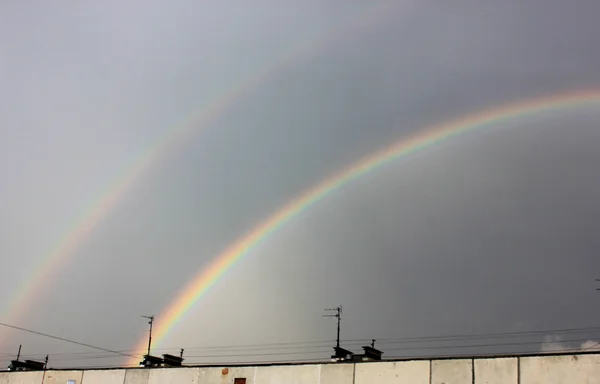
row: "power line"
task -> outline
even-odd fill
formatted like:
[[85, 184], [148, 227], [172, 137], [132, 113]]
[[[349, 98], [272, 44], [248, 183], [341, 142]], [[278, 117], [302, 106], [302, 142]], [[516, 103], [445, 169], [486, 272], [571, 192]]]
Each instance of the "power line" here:
[[[251, 364], [275, 364], [298, 363], [311, 363], [328, 362], [329, 359], [317, 358], [315, 359], [297, 359], [273, 360], [236, 361], [238, 362], [227, 361], [211, 362], [210, 365], [229, 365], [242, 364], [246, 365]], [[579, 348], [573, 348], [569, 349], [557, 349], [545, 352], [541, 352], [538, 350], [516, 351], [510, 351], [499, 353], [495, 353], [494, 356], [515, 356], [536, 353], [542, 355], [546, 353], [567, 353], [580, 352], [583, 350]], [[430, 359], [449, 358], [472, 357], [487, 357], [491, 355], [489, 353], [485, 354], [470, 353], [468, 354], [427, 355], [411, 356], [410, 359]], [[137, 367], [137, 365], [120, 365], [116, 366], [100, 365], [86, 365], [77, 367], [79, 369], [108, 368], [126, 368]], [[407, 356], [391, 356], [390, 359], [400, 359]], [[229, 356], [217, 356], [220, 357], [227, 357]], [[191, 364], [194, 365], [201, 365], [199, 364]], [[569, 342], [568, 340], [562, 342]]]
[[14, 329], [34, 334], [54, 339], [69, 343], [70, 343], [86, 347], [116, 354], [124, 356], [137, 358], [138, 356], [104, 348], [95, 346], [93, 345], [76, 341], [36, 331], [20, 327], [3, 323], [0, 322], [0, 325], [3, 326]]
[[600, 344], [600, 342], [596, 342], [596, 343], [583, 349], [583, 351], [586, 351], [592, 348], [598, 347]]
[[506, 343], [484, 344], [457, 345], [434, 346], [430, 346], [410, 347], [401, 348], [387, 349], [387, 351], [417, 350], [436, 349], [457, 349], [462, 348], [485, 347], [514, 346], [522, 345], [539, 344], [567, 343], [582, 342], [589, 341], [589, 339], [577, 339], [573, 340], [547, 341], [517, 342]]
[[[329, 359], [292, 359], [288, 360], [274, 360], [254, 361], [250, 362], [246, 361], [228, 362], [223, 361], [213, 362], [210, 363], [211, 366], [224, 365], [231, 365], [242, 364], [246, 365], [253, 364], [274, 364], [297, 363], [312, 363], [329, 362]], [[466, 357], [487, 357], [491, 354], [453, 354], [451, 355], [430, 355], [412, 356], [411, 359], [434, 359], [443, 358]], [[541, 354], [539, 350], [532, 350], [528, 351], [510, 351], [497, 354], [493, 356], [515, 356], [536, 353], [542, 355], [546, 354], [543, 351]], [[558, 349], [547, 352], [546, 353], [565, 353], [580, 352], [582, 349]], [[402, 358], [402, 356], [397, 357], [391, 357], [394, 358]], [[385, 360], [381, 361], [385, 363]]]
[[[523, 337], [554, 333], [589, 332], [600, 332], [600, 327], [582, 327], [580, 328], [567, 328], [557, 329], [535, 330], [516, 332], [492, 333], [468, 334], [443, 335], [433, 336], [421, 336], [397, 338], [377, 338], [378, 342], [385, 344], [398, 344], [408, 342], [427, 342], [443, 340], [478, 339], [510, 337]], [[266, 349], [273, 350], [299, 348], [305, 348], [326, 347], [336, 340], [323, 340], [319, 341], [302, 341], [270, 343], [244, 344], [238, 345], [186, 346], [186, 351], [214, 350], [237, 350], [241, 349], [252, 350], [262, 350]], [[370, 341], [372, 339], [342, 339], [341, 342], [356, 345]], [[129, 353], [137, 352], [139, 350], [107, 350], [111, 353], [116, 353], [129, 356]], [[75, 352], [71, 353], [65, 353], [53, 354], [53, 356], [62, 355], [76, 355], [97, 354], [94, 352]], [[154, 351], [179, 351], [179, 348], [159, 348]], [[5, 351], [4, 355], [9, 356], [13, 355]], [[11, 327], [19, 329], [18, 327], [11, 326]]]
[[[391, 343], [396, 341], [400, 342], [417, 341], [419, 342], [424, 341], [449, 339], [492, 338], [515, 336], [538, 335], [542, 334], [555, 333], [585, 332], [592, 331], [600, 331], [600, 327], [589, 327], [587, 328], [570, 328], [560, 329], [538, 330], [515, 332], [492, 333], [472, 334], [441, 335], [439, 336], [423, 336], [399, 338], [379, 338], [378, 341], [383, 340], [382, 343]], [[349, 341], [365, 341], [368, 339], [358, 339], [356, 340], [346, 340]]]
[[[324, 353], [328, 350], [316, 350], [312, 348], [325, 348], [331, 341], [318, 341], [270, 343], [197, 347], [188, 347], [187, 350], [211, 350], [217, 353], [230, 351], [235, 353], [208, 354], [204, 355], [200, 354], [188, 356], [188, 358], [220, 358], [227, 359], [233, 357], [243, 357], [285, 355], [306, 355], [320, 353]], [[465, 334], [379, 339], [381, 343], [392, 344], [443, 341], [450, 341], [470, 339], [481, 339], [505, 337], [507, 338], [519, 336], [524, 337], [552, 333], [587, 332], [600, 331], [600, 327], [589, 327], [587, 328], [570, 328], [497, 333]], [[528, 342], [517, 342], [459, 345], [419, 346], [386, 349], [387, 351], [420, 350], [489, 347], [495, 347], [553, 343], [545, 341], [532, 341]], [[3, 326], [47, 337], [99, 350], [110, 354], [131, 357], [140, 357], [129, 353], [133, 350], [112, 350], [51, 335], [7, 324], [0, 323]], [[92, 360], [111, 358], [116, 358], [116, 356], [106, 355], [90, 352], [54, 353], [54, 360], [64, 361], [75, 360]], [[589, 339], [565, 340], [558, 341], [564, 343], [589, 341]], [[356, 339], [354, 340], [347, 340], [344, 342], [354, 345], [367, 339]], [[283, 352], [271, 353], [273, 350], [290, 350]], [[245, 348], [250, 353], [239, 354]], [[584, 350], [597, 346], [592, 345]], [[261, 353], [251, 353], [255, 351]]]
[[257, 356], [268, 356], [291, 355], [298, 355], [309, 354], [326, 353], [330, 350], [321, 350], [317, 351], [304, 351], [300, 352], [266, 353], [244, 354], [238, 354], [216, 355], [197, 355], [187, 356], [187, 358], [207, 358], [228, 357], [241, 357], [250, 356], [248, 357]]
[[[556, 342], [554, 341], [532, 341], [528, 342], [516, 342], [506, 343], [484, 344], [458, 345], [434, 346], [412, 347], [388, 349], [385, 351], [421, 350], [428, 349], [446, 349], [461, 348], [484, 347], [516, 346], [519, 345], [542, 344], [551, 344]], [[286, 355], [312, 354], [328, 352], [327, 348], [326, 350], [310, 351], [303, 351], [276, 353], [265, 353], [233, 355], [232, 354], [210, 355], [196, 355], [188, 356], [188, 358], [210, 358], [221, 357], [225, 358], [230, 357], [257, 356]], [[559, 342], [563, 343], [584, 342], [590, 339], [573, 339], [571, 340], [562, 340]]]
[[[551, 344], [556, 342], [554, 341], [531, 341], [529, 342], [497, 343], [491, 344], [481, 344], [459, 345], [435, 346], [413, 347], [389, 349], [388, 352], [395, 351], [415, 350], [438, 349], [454, 349], [463, 348], [486, 347], [516, 346], [519, 345], [544, 344]], [[196, 355], [188, 356], [188, 358], [220, 358], [243, 357], [269, 356], [290, 355], [305, 355], [312, 354], [325, 353], [329, 350], [325, 349], [326, 350], [304, 351], [269, 353], [230, 354], [210, 355]], [[588, 339], [571, 339], [559, 341], [565, 343], [581, 342], [588, 341]], [[103, 356], [105, 357], [89, 358], [81, 358], [83, 357], [69, 359], [69, 357], [61, 360], [67, 360], [88, 359], [93, 360], [101, 358], [107, 358], [111, 356]], [[61, 359], [53, 359], [57, 361]], [[580, 348], [575, 350], [581, 350]]]
[[[289, 346], [305, 344], [326, 344], [332, 342], [336, 340], [324, 340], [322, 341], [317, 341], [295, 342], [266, 343], [255, 344], [237, 345], [213, 346], [207, 346], [199, 347], [195, 346], [191, 347], [186, 347], [186, 350], [199, 349], [228, 349], [252, 347], [258, 347], [281, 346]], [[162, 349], [165, 350], [174, 350], [177, 348], [170, 348], [168, 349]]]
[[[239, 365], [264, 364], [277, 364], [300, 363], [320, 363], [329, 362], [329, 359], [321, 359], [296, 359], [274, 360], [246, 361], [225, 361], [211, 362], [209, 366], [228, 365], [226, 366]], [[493, 356], [498, 357], [507, 356], [507, 357], [523, 355], [536, 353], [542, 355], [549, 353], [570, 353], [579, 352], [582, 350], [574, 348], [572, 349], [558, 349], [540, 353], [540, 350], [514, 351], [510, 351], [494, 354]], [[472, 353], [468, 354], [431, 355], [411, 356], [411, 359], [439, 359], [443, 358], [480, 357], [489, 357], [491, 354], [475, 354]], [[86, 365], [84, 366], [77, 367], [77, 369], [95, 369], [102, 368], [106, 369], [117, 368], [134, 368], [139, 366], [137, 365], [119, 365], [115, 366], [99, 365]], [[393, 356], [389, 359], [399, 359], [404, 356]], [[193, 364], [190, 366], [203, 366], [200, 364]]]

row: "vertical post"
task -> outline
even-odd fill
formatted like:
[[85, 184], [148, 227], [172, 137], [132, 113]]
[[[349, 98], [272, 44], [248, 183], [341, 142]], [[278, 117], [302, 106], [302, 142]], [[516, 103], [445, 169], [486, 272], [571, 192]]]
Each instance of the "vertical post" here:
[[21, 351], [22, 345], [20, 345], [18, 351], [17, 358], [16, 356], [16, 361], [19, 361]]
[[44, 384], [47, 367], [48, 361], [49, 356], [47, 355], [45, 359], [44, 369], [43, 371], [41, 384]]
[[182, 348], [180, 351], [180, 358], [183, 358], [184, 349]]
[[154, 316], [150, 317], [149, 326], [150, 324], [149, 334], [148, 349], [147, 354], [150, 355], [151, 345], [152, 333], [153, 317]]
[[517, 356], [517, 384], [521, 384], [521, 360], [519, 356]]
[[150, 354], [151, 349], [152, 331], [152, 329], [154, 317], [154, 315], [150, 316], [142, 316], [140, 317], [146, 318], [150, 320], [149, 323], [150, 326], [149, 331], [149, 336], [148, 345], [147, 356], [151, 355]]
[[323, 315], [323, 317], [336, 317], [337, 319], [337, 327], [336, 348], [336, 353], [340, 346], [340, 340], [341, 320], [342, 307], [341, 305], [336, 308], [330, 309], [324, 309], [327, 311], [336, 311], [336, 314], [332, 315]]
[[339, 349], [340, 346], [340, 337], [341, 319], [341, 313], [342, 309], [340, 305], [337, 309], [337, 323], [338, 321], [337, 328], [337, 340], [336, 344]]
[[151, 319], [149, 323], [150, 325], [149, 336], [148, 349], [147, 354], [150, 355], [151, 346], [152, 332], [152, 327], [153, 319]]

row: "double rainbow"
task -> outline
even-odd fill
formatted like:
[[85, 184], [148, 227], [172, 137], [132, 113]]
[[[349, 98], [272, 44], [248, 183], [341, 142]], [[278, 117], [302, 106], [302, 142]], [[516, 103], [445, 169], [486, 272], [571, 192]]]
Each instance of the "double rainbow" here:
[[[304, 192], [257, 226], [216, 257], [208, 267], [200, 271], [197, 275], [182, 291], [169, 307], [158, 316], [154, 335], [155, 345], [159, 345], [170, 331], [181, 321], [190, 308], [214, 286], [233, 266], [258, 245], [276, 232], [288, 222], [319, 202], [363, 175], [407, 155], [477, 129], [496, 126], [509, 121], [550, 111], [588, 104], [600, 103], [600, 88], [590, 90], [580, 90], [523, 101], [477, 112], [456, 120], [432, 126], [407, 139], [403, 139], [373, 155], [367, 157], [325, 180], [316, 186]], [[141, 339], [135, 350], [143, 351], [147, 340]]]

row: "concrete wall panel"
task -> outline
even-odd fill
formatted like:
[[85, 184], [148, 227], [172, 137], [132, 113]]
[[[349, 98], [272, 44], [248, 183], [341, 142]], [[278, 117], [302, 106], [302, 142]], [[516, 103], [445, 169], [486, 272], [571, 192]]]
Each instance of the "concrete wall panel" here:
[[43, 372], [2, 372], [0, 375], [0, 384], [41, 384], [43, 375]]
[[521, 370], [521, 384], [600, 384], [600, 355], [573, 355], [571, 356], [555, 356], [529, 357], [521, 358], [520, 366]]
[[149, 377], [150, 373], [149, 369], [138, 368], [136, 369], [130, 369], [126, 370], [125, 380], [124, 384], [148, 384]]
[[408, 361], [406, 362], [388, 362], [364, 363], [356, 365], [356, 384], [386, 383], [393, 384], [429, 384], [430, 372], [430, 365], [429, 361]]
[[320, 379], [320, 365], [295, 365], [293, 366], [281, 366], [257, 367], [255, 380], [256, 384], [308, 384], [319, 383]]
[[320, 384], [354, 384], [353, 378], [354, 374], [354, 364], [326, 364], [321, 366], [320, 379]]
[[254, 379], [256, 368], [254, 367], [230, 367], [226, 368], [203, 368], [199, 369], [199, 376], [198, 384], [233, 384], [235, 378], [246, 378], [246, 384], [255, 384]]
[[[77, 371], [51, 371], [41, 372], [0, 372], [0, 384], [42, 384], [42, 376], [44, 384], [67, 384], [70, 379], [76, 384], [161, 384], [165, 383], [190, 384], [234, 384], [234, 378], [246, 378], [246, 384], [409, 384], [501, 384], [600, 384], [600, 354], [582, 354], [578, 355], [525, 357], [521, 358], [476, 359], [473, 364], [472, 359], [392, 362], [379, 362], [351, 364], [339, 364], [249, 367], [206, 368], [129, 369]], [[472, 376], [473, 368], [475, 372], [474, 381]]]
[[94, 370], [84, 371], [82, 380], [83, 384], [123, 384], [124, 382], [126, 371], [122, 369], [120, 370]]
[[488, 359], [475, 359], [475, 384], [518, 384], [518, 363], [517, 358], [499, 358], [495, 359], [492, 358]]
[[199, 368], [163, 368], [161, 369], [151, 369], [150, 374], [148, 380], [148, 384], [162, 384], [166, 383], [189, 384], [197, 384], [198, 382]]
[[458, 359], [456, 360], [433, 360], [431, 363], [431, 371], [432, 379], [431, 384], [472, 384], [472, 360], [468, 359]]
[[44, 384], [72, 384], [70, 383], [77, 384], [82, 384], [83, 371], [47, 371], [44, 380]]

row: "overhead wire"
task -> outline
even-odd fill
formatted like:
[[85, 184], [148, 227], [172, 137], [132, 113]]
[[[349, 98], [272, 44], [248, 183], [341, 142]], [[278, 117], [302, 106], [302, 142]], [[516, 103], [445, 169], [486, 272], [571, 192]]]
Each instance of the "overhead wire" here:
[[58, 340], [65, 342], [103, 351], [112, 353], [128, 357], [137, 357], [139, 356], [113, 350], [95, 346], [90, 344], [80, 342], [52, 335], [45, 333], [24, 328], [0, 322], [0, 325], [6, 327], [46, 337]]
[[[299, 356], [325, 353], [330, 350], [332, 340], [317, 341], [268, 343], [236, 345], [186, 347], [186, 351], [207, 352], [211, 351], [217, 354], [194, 354], [185, 356], [186, 359], [215, 359], [229, 360], [233, 358], [246, 357], [253, 358], [271, 356]], [[378, 343], [389, 345], [441, 342], [446, 343], [459, 340], [478, 340], [521, 337], [522, 338], [538, 336], [544, 334], [559, 334], [587, 332], [600, 332], [600, 327], [588, 327], [586, 328], [569, 328], [496, 333], [464, 334], [377, 339]], [[52, 354], [52, 361], [93, 361], [103, 359], [118, 358], [122, 356], [133, 357], [142, 357], [129, 352], [136, 352], [131, 350], [116, 350], [104, 348], [8, 324], [0, 323], [3, 326], [66, 342], [99, 350], [109, 354], [103, 354], [96, 352], [76, 352]], [[495, 348], [499, 347], [554, 343], [555, 341], [534, 340], [532, 341], [510, 342], [475, 344], [457, 344], [410, 346], [394, 348], [385, 348], [390, 357], [389, 352], [477, 348]], [[341, 340], [346, 346], [369, 341], [365, 339]], [[591, 339], [574, 339], [560, 340], [557, 342], [564, 343], [585, 342]], [[582, 349], [586, 350], [599, 346], [600, 342]], [[31, 358], [36, 357], [40, 358], [47, 354], [41, 355], [22, 355]], [[168, 351], [173, 351], [175, 348], [164, 348], [155, 350]], [[568, 351], [582, 351], [580, 347]], [[297, 360], [278, 360], [280, 362]], [[460, 356], [455, 353], [448, 356]], [[300, 361], [306, 361], [311, 359], [301, 359]]]
[[[421, 336], [397, 338], [377, 338], [377, 344], [396, 344], [403, 343], [428, 342], [440, 340], [475, 339], [479, 339], [509, 337], [524, 337], [550, 333], [555, 334], [559, 333], [600, 331], [600, 327], [589, 327], [585, 328], [569, 328], [525, 331], [519, 332], [489, 333], [448, 335], [428, 336]], [[239, 345], [207, 346], [188, 346], [183, 348], [187, 351], [198, 350], [211, 350], [246, 349], [250, 350], [261, 349], [267, 349], [271, 350], [278, 349], [326, 347], [335, 342], [335, 340], [324, 340], [320, 341], [289, 342], [269, 343], [245, 344]], [[341, 342], [347, 344], [353, 344], [370, 342], [372, 339], [342, 339]], [[102, 348], [100, 350], [112, 353], [128, 355], [137, 350], [109, 350]], [[59, 353], [54, 355], [75, 355], [98, 354], [95, 352], [74, 352], [70, 353]], [[153, 348], [154, 351], [179, 351], [181, 348]], [[33, 333], [55, 338], [65, 341], [68, 339], [52, 336], [35, 331], [27, 330]], [[0, 325], [4, 325], [13, 328], [24, 330], [23, 328], [0, 323]], [[11, 356], [10, 352], [3, 355]], [[84, 343], [74, 342], [80, 345]], [[89, 343], [84, 345], [90, 347]], [[97, 349], [100, 347], [93, 347]]]

